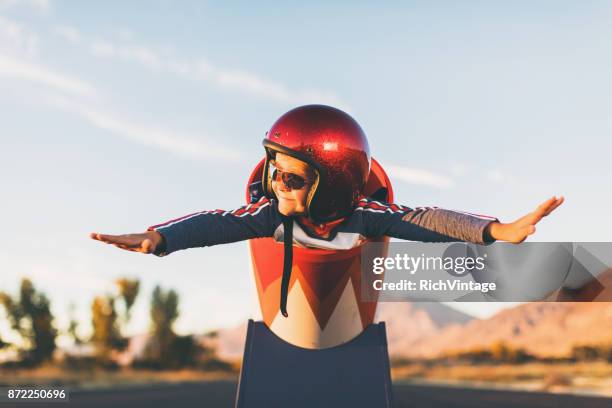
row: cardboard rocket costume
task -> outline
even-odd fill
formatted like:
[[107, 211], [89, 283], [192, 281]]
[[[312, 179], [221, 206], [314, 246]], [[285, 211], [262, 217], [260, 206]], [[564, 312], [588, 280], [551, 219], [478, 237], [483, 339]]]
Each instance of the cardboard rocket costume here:
[[[376, 303], [360, 301], [361, 246], [368, 241], [388, 241], [389, 237], [426, 242], [466, 241], [485, 244], [484, 229], [498, 218], [432, 207], [410, 207], [394, 204], [391, 184], [381, 165], [370, 156], [369, 146], [364, 132], [354, 119], [343, 111], [325, 105], [307, 105], [290, 110], [275, 122], [263, 140], [266, 156], [253, 170], [248, 183], [247, 204], [233, 211], [215, 210], [201, 211], [148, 228], [162, 234], [163, 244], [156, 248], [156, 255], [163, 256], [182, 249], [249, 240], [255, 279], [263, 320], [274, 333], [291, 344], [305, 348], [320, 349], [345, 343], [359, 335], [374, 319]], [[278, 152], [307, 163], [314, 171], [315, 177], [306, 200], [306, 213], [300, 216], [285, 216], [278, 210], [278, 200], [272, 188], [272, 180], [281, 180], [291, 188], [303, 188], [300, 178], [278, 172], [271, 163]]]

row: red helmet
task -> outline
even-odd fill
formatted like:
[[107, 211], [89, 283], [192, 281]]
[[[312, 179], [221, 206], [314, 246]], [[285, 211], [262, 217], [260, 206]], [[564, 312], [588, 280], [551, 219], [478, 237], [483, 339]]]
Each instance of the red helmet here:
[[371, 160], [367, 138], [358, 123], [348, 114], [338, 109], [323, 105], [306, 105], [294, 109], [286, 113], [275, 122], [267, 133], [263, 143], [266, 150], [266, 160], [262, 178], [264, 190], [268, 197], [274, 198], [269, 171], [269, 162], [278, 151], [305, 162], [312, 166], [315, 171], [316, 177], [307, 198], [306, 208], [309, 218], [316, 222], [326, 222], [348, 215], [353, 209], [369, 176]]

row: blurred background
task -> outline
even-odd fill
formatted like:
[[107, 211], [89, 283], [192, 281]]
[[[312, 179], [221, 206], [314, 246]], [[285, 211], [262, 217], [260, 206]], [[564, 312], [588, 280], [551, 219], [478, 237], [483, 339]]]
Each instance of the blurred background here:
[[[0, 175], [3, 234], [0, 240], [0, 348], [1, 383], [56, 380], [76, 384], [121, 381], [140, 375], [146, 381], [182, 378], [175, 374], [164, 377], [164, 369], [185, 369], [184, 378], [207, 378], [213, 374], [235, 378], [241, 359], [246, 319], [260, 316], [245, 243], [184, 251], [161, 258], [122, 251], [87, 238], [90, 232], [117, 234], [142, 231], [151, 225], [197, 211], [218, 208], [231, 210], [244, 204], [245, 183], [253, 167], [264, 156], [261, 141], [271, 124], [288, 109], [307, 103], [331, 104], [352, 114], [367, 133], [373, 155], [390, 173], [398, 203], [409, 206], [434, 206], [491, 215], [511, 222], [554, 194], [566, 196], [565, 204], [539, 224], [532, 241], [609, 241], [612, 222], [610, 211], [612, 67], [612, 3], [605, 1], [484, 2], [480, 1], [340, 2], [281, 3], [276, 2], [140, 1], [73, 2], [58, 0], [0, 0]], [[387, 320], [394, 378], [517, 384], [524, 389], [579, 389], [611, 395], [612, 311], [608, 303], [578, 304], [425, 304], [389, 303], [380, 305], [379, 320]], [[432, 369], [430, 362], [452, 361], [463, 370]], [[86, 376], [81, 372], [101, 367], [108, 370]], [[475, 361], [489, 368], [469, 371]]]

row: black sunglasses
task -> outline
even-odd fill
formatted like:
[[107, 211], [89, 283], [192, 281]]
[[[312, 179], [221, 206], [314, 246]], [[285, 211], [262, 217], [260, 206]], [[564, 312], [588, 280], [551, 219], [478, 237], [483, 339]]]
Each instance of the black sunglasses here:
[[296, 174], [288, 172], [283, 171], [275, 167], [274, 168], [272, 174], [272, 180], [277, 181], [277, 182], [281, 180], [286, 187], [291, 190], [299, 190], [303, 188], [307, 184], [304, 178]]

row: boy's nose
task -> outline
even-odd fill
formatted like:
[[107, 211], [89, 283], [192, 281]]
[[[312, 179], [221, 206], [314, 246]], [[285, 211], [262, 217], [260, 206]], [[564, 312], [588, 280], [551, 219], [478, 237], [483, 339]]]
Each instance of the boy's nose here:
[[288, 192], [292, 190], [286, 186], [282, 180], [279, 180], [278, 183], [278, 187], [281, 191], [286, 192]]

